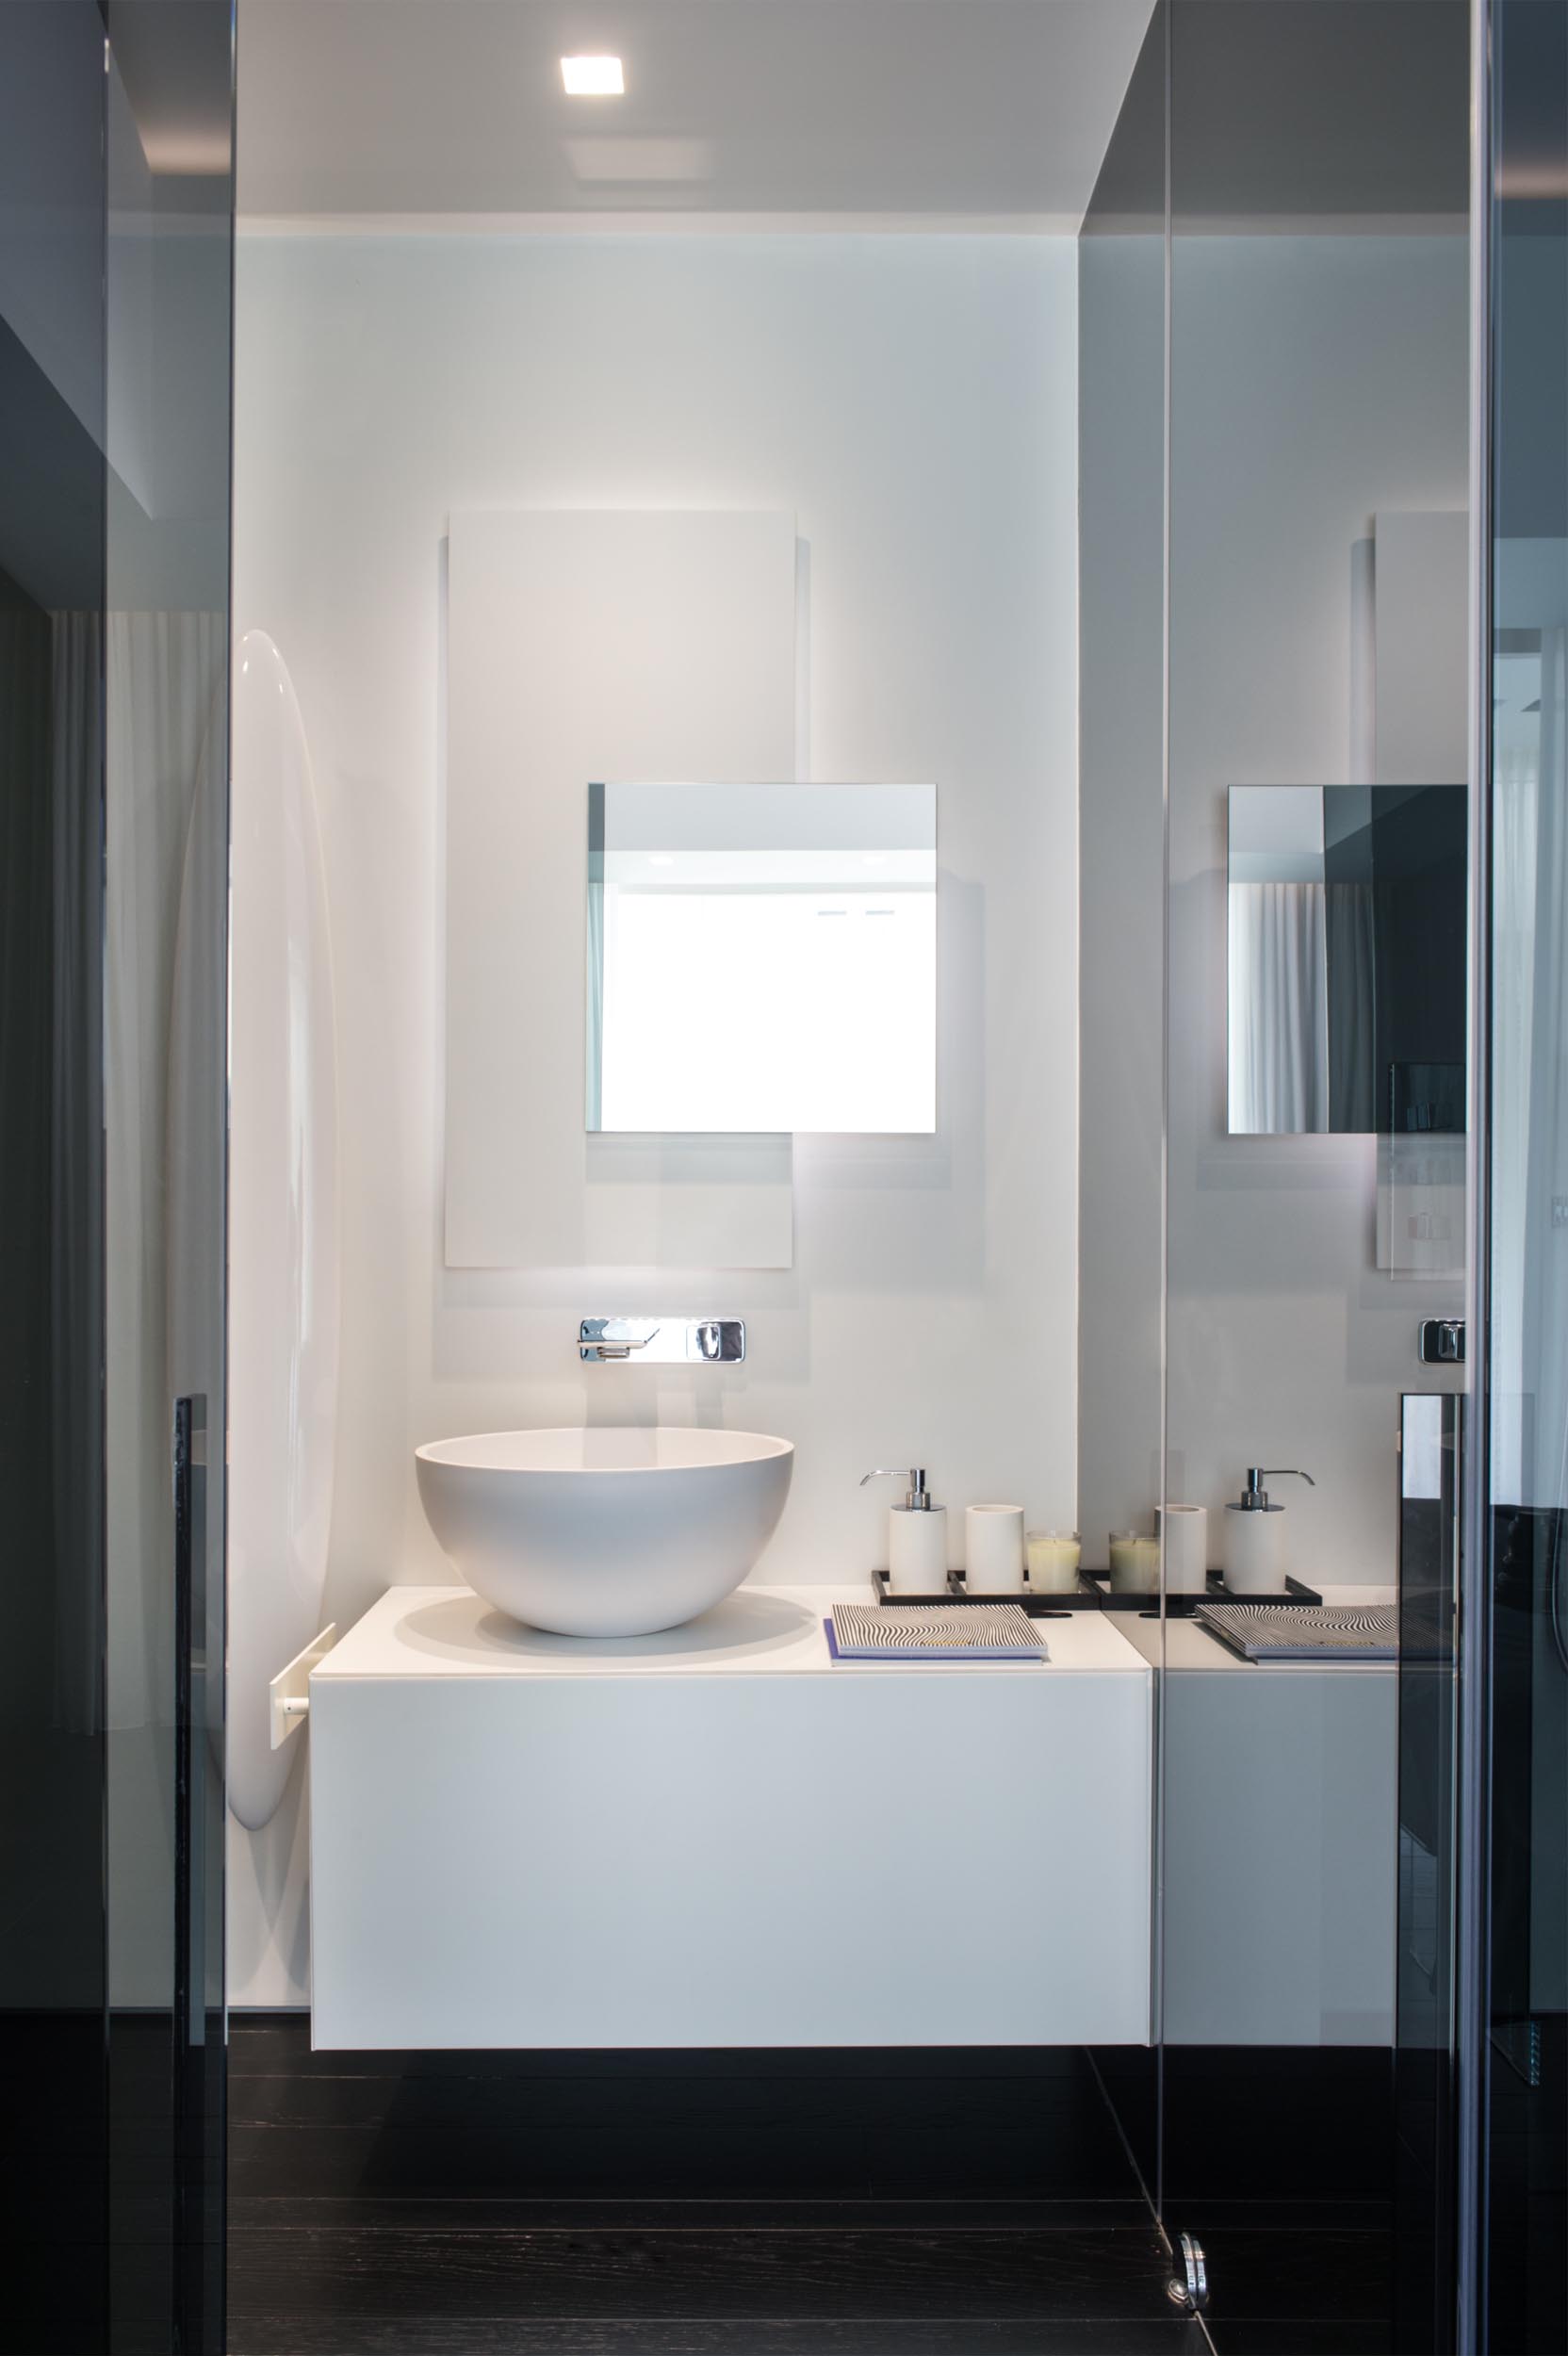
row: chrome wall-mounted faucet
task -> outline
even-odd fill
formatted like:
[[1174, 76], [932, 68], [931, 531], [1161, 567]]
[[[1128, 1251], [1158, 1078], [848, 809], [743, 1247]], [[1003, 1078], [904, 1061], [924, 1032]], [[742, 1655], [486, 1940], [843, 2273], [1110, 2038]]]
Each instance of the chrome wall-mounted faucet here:
[[586, 1363], [694, 1364], [735, 1364], [745, 1358], [745, 1327], [743, 1320], [597, 1317], [581, 1318], [578, 1338], [580, 1360]]

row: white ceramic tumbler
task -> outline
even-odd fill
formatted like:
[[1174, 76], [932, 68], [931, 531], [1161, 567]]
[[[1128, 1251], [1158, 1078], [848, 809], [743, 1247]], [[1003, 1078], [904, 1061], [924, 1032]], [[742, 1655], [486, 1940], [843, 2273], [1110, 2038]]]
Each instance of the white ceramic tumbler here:
[[1207, 1515], [1205, 1507], [1185, 1503], [1168, 1503], [1163, 1510], [1162, 1525], [1165, 1538], [1165, 1580], [1168, 1594], [1203, 1594], [1207, 1573]]
[[1023, 1591], [1025, 1560], [1024, 1510], [1021, 1505], [985, 1503], [969, 1507], [966, 1515], [966, 1585], [972, 1595], [1016, 1594]]

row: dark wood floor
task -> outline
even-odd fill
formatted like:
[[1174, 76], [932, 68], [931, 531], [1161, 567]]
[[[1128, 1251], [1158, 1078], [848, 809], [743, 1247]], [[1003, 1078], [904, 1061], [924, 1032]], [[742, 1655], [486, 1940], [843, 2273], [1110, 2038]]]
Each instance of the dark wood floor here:
[[1152, 2057], [1060, 2050], [777, 2053], [312, 2054], [303, 2019], [240, 2017], [231, 2045], [229, 2356], [1382, 2356], [1390, 2347], [1391, 2114], [1386, 2056], [1360, 2051], [1175, 2051], [1167, 2055], [1163, 2110], [1168, 2222], [1201, 2234], [1214, 2295], [1203, 2329], [1182, 2317], [1166, 2292], [1171, 2267], [1142, 2186], [1154, 2171]]
[[1385, 2048], [1168, 2048], [1164, 2059], [1162, 2118], [1166, 2218], [1172, 2233], [1189, 2229], [1200, 2237], [1209, 2272], [1212, 2300], [1204, 2320], [1217, 2356], [1388, 2356], [1392, 2336], [1395, 2120], [1391, 2057]]
[[1087, 2057], [1075, 2052], [766, 2053], [312, 2055], [302, 2020], [239, 2017], [231, 2034], [230, 2356], [1206, 2356], [1207, 2340], [1168, 2299], [1168, 2263], [1122, 2135]]

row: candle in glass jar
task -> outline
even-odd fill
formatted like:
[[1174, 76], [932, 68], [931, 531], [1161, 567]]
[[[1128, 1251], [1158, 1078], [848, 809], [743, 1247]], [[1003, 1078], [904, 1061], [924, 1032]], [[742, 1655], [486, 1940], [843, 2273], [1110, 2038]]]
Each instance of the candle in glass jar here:
[[1111, 1590], [1116, 1593], [1148, 1594], [1157, 1591], [1159, 1572], [1159, 1544], [1157, 1539], [1132, 1532], [1111, 1533], [1109, 1541], [1109, 1566]]
[[1029, 1587], [1035, 1593], [1071, 1593], [1077, 1589], [1081, 1548], [1077, 1533], [1033, 1530], [1026, 1533]]

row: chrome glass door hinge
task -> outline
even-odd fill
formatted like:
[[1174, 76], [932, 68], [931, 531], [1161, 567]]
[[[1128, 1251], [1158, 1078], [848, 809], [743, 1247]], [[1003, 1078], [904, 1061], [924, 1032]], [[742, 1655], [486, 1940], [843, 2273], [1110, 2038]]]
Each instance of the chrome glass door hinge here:
[[1209, 2286], [1201, 2243], [1192, 2234], [1184, 2232], [1179, 2237], [1175, 2254], [1184, 2271], [1168, 2280], [1168, 2290], [1170, 2299], [1188, 2313], [1200, 2313], [1208, 2305]]

